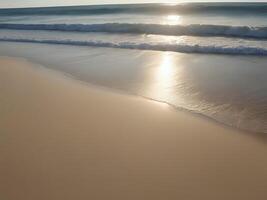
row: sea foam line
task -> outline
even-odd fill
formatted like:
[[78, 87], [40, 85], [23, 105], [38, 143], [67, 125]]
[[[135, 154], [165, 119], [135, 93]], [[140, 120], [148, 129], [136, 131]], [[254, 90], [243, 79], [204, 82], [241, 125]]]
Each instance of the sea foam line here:
[[29, 39], [24, 39], [10, 38], [4, 37], [0, 39], [0, 41], [13, 42], [39, 43], [50, 44], [70, 45], [81, 46], [102, 47], [113, 48], [130, 49], [149, 50], [164, 51], [168, 51], [186, 53], [195, 53], [214, 54], [218, 54], [241, 55], [248, 55], [267, 56], [267, 49], [263, 48], [251, 47], [240, 46], [236, 47], [214, 46], [189, 45], [183, 44], [165, 44], [137, 43], [125, 42], [117, 43], [98, 41], [86, 41], [64, 40], [51, 40]]
[[267, 27], [236, 26], [218, 25], [193, 24], [189, 25], [174, 25], [152, 24], [139, 24], [117, 23], [93, 24], [16, 24], [2, 23], [0, 25], [0, 29], [25, 30], [36, 30], [59, 31], [64, 31], [87, 32], [95, 32], [118, 33], [143, 34], [173, 35], [180, 35], [203, 36], [216, 36], [231, 37], [250, 38], [267, 39]]

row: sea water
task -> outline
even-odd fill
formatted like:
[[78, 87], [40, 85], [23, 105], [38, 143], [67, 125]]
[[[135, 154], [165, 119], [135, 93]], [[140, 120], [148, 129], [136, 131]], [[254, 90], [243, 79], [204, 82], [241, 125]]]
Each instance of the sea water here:
[[246, 130], [267, 133], [267, 3], [191, 3], [187, 4], [149, 4], [113, 5], [12, 9], [0, 9], [0, 55], [10, 55], [26, 57], [48, 65], [72, 75], [80, 80], [123, 90], [127, 92], [170, 104], [175, 107], [204, 115], [222, 123]]

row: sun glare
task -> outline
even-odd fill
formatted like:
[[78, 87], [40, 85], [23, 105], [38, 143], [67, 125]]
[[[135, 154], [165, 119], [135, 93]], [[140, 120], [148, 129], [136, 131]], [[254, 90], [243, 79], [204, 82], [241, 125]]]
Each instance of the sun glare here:
[[179, 24], [181, 20], [181, 17], [178, 15], [167, 15], [165, 18], [166, 24], [173, 25]]
[[164, 97], [165, 98], [169, 98], [173, 91], [172, 92], [174, 81], [173, 76], [174, 74], [175, 66], [173, 54], [172, 54], [168, 52], [164, 52], [159, 56], [158, 61], [158, 65], [155, 65], [151, 72], [151, 84], [149, 88], [148, 89], [148, 93], [155, 98], [160, 100]]
[[178, 21], [180, 18], [180, 16], [176, 15], [168, 15], [167, 18], [168, 20], [173, 21]]

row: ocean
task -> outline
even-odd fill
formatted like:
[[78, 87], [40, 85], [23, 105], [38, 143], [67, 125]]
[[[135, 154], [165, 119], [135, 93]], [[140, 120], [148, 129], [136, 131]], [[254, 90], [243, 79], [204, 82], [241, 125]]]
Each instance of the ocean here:
[[129, 93], [169, 104], [175, 108], [195, 113], [224, 124], [252, 132], [267, 133], [267, 3], [186, 3], [182, 4], [145, 4], [84, 6], [8, 9], [0, 9], [0, 55], [22, 57], [33, 60], [50, 68], [61, 71], [82, 81], [120, 90]]

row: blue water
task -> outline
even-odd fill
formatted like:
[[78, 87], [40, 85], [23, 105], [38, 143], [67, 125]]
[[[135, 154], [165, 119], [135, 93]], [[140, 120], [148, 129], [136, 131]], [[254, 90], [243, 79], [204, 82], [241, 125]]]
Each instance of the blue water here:
[[[136, 49], [144, 49], [193, 53], [207, 53], [253, 55], [266, 55], [267, 53], [267, 15], [267, 3], [193, 3], [191, 4], [165, 5], [159, 4], [110, 5], [102, 6], [55, 7], [51, 8], [4, 9], [0, 10], [1, 19], [0, 22], [0, 30], [13, 30], [13, 32], [0, 33], [0, 40], [5, 41], [14, 41], [65, 44]], [[187, 36], [206, 37], [206, 43], [201, 39], [195, 38], [193, 43], [188, 44], [181, 42], [171, 43], [173, 42], [162, 42], [162, 36], [158, 41], [154, 40], [154, 42], [144, 40], [140, 40], [144, 34], [148, 35], [171, 36]], [[76, 38], [72, 32], [81, 33], [104, 33], [117, 34], [121, 37], [121, 41], [105, 41], [105, 35], [96, 41], [93, 38], [80, 40]], [[53, 31], [58, 31], [71, 33], [65, 37], [53, 38]], [[30, 30], [37, 35], [30, 38], [24, 34], [20, 34], [22, 30]], [[47, 36], [40, 38], [38, 36], [38, 31], [48, 31]], [[134, 34], [137, 36], [128, 42], [127, 36]], [[18, 35], [17, 37], [9, 37], [15, 30]], [[219, 43], [213, 40], [214, 37], [221, 37]], [[234, 37], [237, 41], [228, 40]]]
[[[58, 67], [63, 60], [58, 60], [52, 56], [66, 59], [70, 57], [74, 60], [80, 59], [79, 63], [65, 62], [65, 66], [59, 69], [86, 81], [117, 88], [153, 99], [166, 102], [177, 107], [182, 108], [199, 113], [229, 125], [247, 130], [267, 133], [267, 83], [265, 79], [267, 72], [267, 3], [188, 3], [175, 5], [161, 4], [102, 5], [96, 6], [83, 6], [15, 9], [0, 9], [0, 49], [4, 55], [5, 50], [10, 48], [20, 56], [34, 58], [38, 57], [37, 61], [54, 60]], [[158, 68], [161, 76], [153, 77], [152, 72]], [[98, 52], [83, 57], [86, 48], [90, 52]], [[51, 48], [47, 52], [53, 52], [55, 56], [41, 51], [42, 49]], [[12, 47], [16, 46], [24, 46], [18, 50]], [[91, 71], [91, 65], [99, 66]], [[157, 87], [161, 94], [154, 91]], [[128, 56], [127, 63], [123, 58]], [[6, 42], [13, 42], [8, 46]], [[131, 74], [135, 68], [135, 74]], [[27, 52], [23, 50], [28, 47]], [[127, 79], [121, 77], [132, 77]], [[155, 88], [150, 90], [144, 88]], [[65, 52], [70, 48], [70, 52]], [[41, 57], [36, 52], [41, 53]], [[167, 65], [162, 69], [162, 65]], [[117, 66], [114, 70], [113, 66]]]

